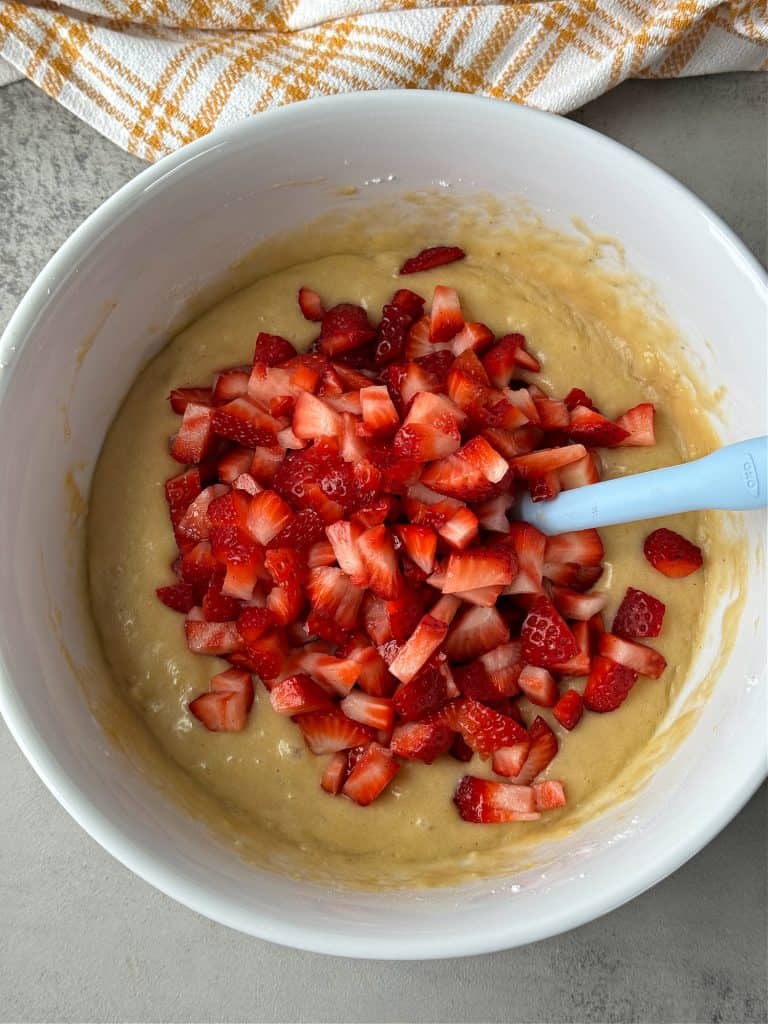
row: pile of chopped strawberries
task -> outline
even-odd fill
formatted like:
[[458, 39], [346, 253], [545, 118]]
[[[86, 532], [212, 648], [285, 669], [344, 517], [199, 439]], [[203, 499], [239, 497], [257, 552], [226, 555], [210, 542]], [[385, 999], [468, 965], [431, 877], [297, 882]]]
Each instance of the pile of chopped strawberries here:
[[[179, 556], [173, 566], [177, 581], [156, 591], [161, 601], [185, 616], [186, 643], [195, 653], [219, 656], [231, 664], [188, 707], [201, 724], [211, 731], [238, 731], [246, 725], [254, 698], [253, 674], [266, 686], [274, 712], [292, 718], [314, 755], [332, 755], [322, 774], [322, 788], [367, 806], [385, 790], [404, 760], [429, 764], [445, 754], [465, 763], [478, 754], [504, 782], [465, 774], [453, 795], [461, 817], [470, 822], [529, 821], [567, 801], [561, 782], [539, 779], [559, 749], [555, 722], [572, 731], [585, 712], [612, 712], [624, 701], [640, 674], [658, 679], [667, 664], [658, 652], [638, 641], [659, 636], [666, 606], [649, 594], [629, 589], [608, 632], [602, 617], [607, 594], [592, 589], [602, 574], [603, 545], [595, 529], [549, 537], [513, 516], [523, 491], [540, 501], [600, 479], [599, 447], [653, 445], [654, 408], [644, 402], [612, 422], [578, 388], [557, 400], [530, 381], [540, 367], [520, 333], [497, 338], [484, 323], [466, 322], [456, 290], [437, 284], [430, 302], [405, 287], [396, 291], [375, 325], [363, 307], [344, 303], [326, 309], [319, 294], [302, 287], [297, 300], [306, 319], [318, 322], [318, 337], [305, 355], [282, 337], [259, 333], [252, 365], [221, 369], [210, 386], [177, 388], [169, 399], [182, 421], [171, 443], [171, 456], [187, 468], [165, 484]], [[672, 531], [658, 529], [645, 540], [646, 558], [667, 576], [684, 576], [702, 565], [700, 550]], [[465, 258], [459, 248], [435, 247], [404, 263], [402, 275]], [[551, 710], [526, 722], [518, 700]]]

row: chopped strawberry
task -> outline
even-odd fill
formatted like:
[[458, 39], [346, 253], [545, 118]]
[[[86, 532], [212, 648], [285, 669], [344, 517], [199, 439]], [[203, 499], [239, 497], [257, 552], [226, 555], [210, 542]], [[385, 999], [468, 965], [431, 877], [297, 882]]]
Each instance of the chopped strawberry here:
[[489, 757], [497, 750], [503, 747], [508, 747], [527, 738], [526, 730], [513, 719], [471, 698], [465, 698], [460, 705], [458, 716], [458, 726], [467, 744], [483, 758]]
[[251, 369], [250, 367], [244, 367], [220, 371], [215, 377], [212, 398], [212, 404], [216, 406], [223, 405], [239, 397], [246, 396]]
[[592, 446], [613, 447], [622, 444], [629, 435], [627, 430], [599, 414], [593, 409], [589, 409], [582, 405], [577, 405], [570, 414], [570, 425], [568, 429], [568, 434], [574, 442]]
[[624, 665], [619, 665], [600, 654], [592, 658], [590, 674], [583, 695], [584, 706], [593, 711], [602, 713], [616, 710], [625, 701], [637, 678], [637, 673]]
[[679, 534], [666, 528], [660, 528], [649, 534], [644, 543], [643, 551], [648, 562], [661, 573], [672, 578], [681, 578], [689, 575], [701, 567], [703, 563], [701, 549]]
[[183, 414], [190, 403], [206, 406], [212, 404], [212, 390], [209, 388], [186, 387], [173, 389], [169, 396], [169, 401], [172, 411], [178, 414]]
[[564, 403], [571, 412], [578, 406], [583, 406], [589, 409], [595, 409], [595, 405], [589, 396], [582, 390], [578, 388], [572, 388], [564, 398]]
[[653, 446], [655, 442], [654, 416], [655, 410], [651, 403], [642, 403], [630, 409], [617, 419], [616, 424], [629, 435], [621, 442], [621, 446]]
[[519, 821], [533, 821], [541, 816], [535, 809], [535, 801], [533, 790], [529, 787], [516, 786], [465, 775], [460, 781], [454, 795], [454, 801], [463, 820], [474, 823], [507, 823]]
[[283, 460], [285, 452], [277, 445], [272, 446], [257, 446], [252, 453], [253, 457], [251, 463], [250, 472], [260, 484], [266, 486], [270, 485], [277, 469]]
[[504, 387], [508, 385], [513, 376], [521, 367], [517, 360], [518, 353], [523, 347], [526, 339], [520, 334], [509, 334], [500, 339], [483, 357], [482, 362], [490, 380], [496, 387]]
[[530, 475], [528, 478], [528, 486], [531, 497], [534, 502], [551, 500], [559, 494], [561, 489], [559, 471], [551, 471], [542, 475]]
[[243, 641], [239, 633], [235, 622], [220, 622], [212, 623], [187, 619], [185, 626], [187, 645], [192, 652], [199, 654], [222, 655], [241, 650], [243, 646]]
[[212, 577], [202, 601], [203, 614], [207, 622], [229, 622], [237, 619], [242, 608], [242, 601], [222, 593], [222, 586], [226, 575], [220, 568]]
[[202, 487], [200, 472], [198, 468], [192, 468], [167, 480], [164, 486], [165, 496], [169, 507], [170, 517], [174, 529], [178, 526], [192, 501], [200, 494]]
[[407, 524], [403, 524], [395, 527], [395, 534], [400, 540], [406, 552], [413, 562], [426, 573], [432, 573], [434, 566], [437, 547], [437, 537], [434, 531], [426, 526]]
[[548, 540], [543, 534], [534, 527], [526, 523], [511, 522], [509, 536], [517, 561], [518, 571], [507, 591], [509, 593], [523, 594], [528, 593], [542, 593], [542, 576], [546, 545]]
[[265, 490], [255, 495], [248, 508], [245, 526], [245, 530], [252, 539], [265, 546], [275, 539], [283, 531], [294, 518], [294, 514], [289, 506], [273, 490]]
[[534, 399], [539, 416], [541, 428], [546, 431], [561, 431], [568, 428], [570, 421], [570, 417], [568, 409], [564, 402], [547, 398]]
[[590, 666], [590, 627], [587, 621], [575, 621], [570, 627], [579, 649], [578, 654], [571, 658], [554, 664], [549, 667], [559, 675], [576, 676], [585, 676], [589, 674]]
[[270, 700], [272, 707], [276, 713], [287, 716], [291, 716], [329, 710], [333, 707], [331, 699], [327, 692], [323, 689], [308, 676], [303, 674], [297, 674], [289, 677], [275, 684], [270, 692]]
[[170, 454], [176, 461], [186, 464], [198, 464], [204, 461], [211, 453], [215, 444], [214, 425], [214, 410], [209, 406], [190, 401], [186, 406], [180, 427], [171, 444]]
[[560, 468], [557, 472], [561, 488], [566, 490], [599, 482], [600, 478], [600, 473], [595, 454], [588, 450], [584, 457], [566, 466]]
[[492, 331], [484, 324], [477, 322], [467, 322], [464, 326], [453, 338], [451, 342], [451, 347], [455, 356], [460, 356], [464, 351], [470, 350], [480, 353], [487, 349], [494, 339]]
[[338, 751], [332, 755], [326, 767], [321, 780], [321, 787], [327, 792], [332, 795], [336, 795], [340, 793], [347, 776], [348, 766], [348, 759], [346, 751]]
[[361, 588], [354, 585], [350, 579], [341, 569], [334, 567], [318, 567], [310, 570], [307, 588], [307, 595], [314, 611], [334, 620], [344, 630], [352, 630], [356, 625], [364, 594]]
[[319, 294], [306, 286], [302, 286], [299, 290], [298, 295], [298, 304], [305, 319], [316, 322], [321, 322], [325, 311]]
[[430, 341], [435, 344], [448, 342], [463, 328], [465, 323], [458, 294], [455, 289], [439, 285], [434, 289], [430, 319]]
[[481, 527], [486, 530], [493, 532], [510, 533], [510, 522], [506, 515], [515, 502], [514, 495], [510, 494], [501, 494], [496, 497], [487, 501], [475, 505], [474, 512]]
[[515, 778], [514, 785], [529, 786], [539, 774], [544, 771], [554, 758], [558, 750], [558, 742], [555, 734], [547, 723], [541, 717], [537, 717], [531, 725], [528, 732], [531, 744], [529, 753], [523, 767]]
[[475, 514], [468, 508], [462, 507], [443, 525], [439, 529], [439, 536], [451, 547], [458, 550], [465, 550], [479, 535], [479, 523]]
[[526, 761], [531, 747], [530, 740], [526, 739], [495, 751], [492, 756], [492, 769], [497, 774], [509, 778], [514, 778], [518, 776]]
[[329, 654], [304, 649], [295, 659], [296, 664], [330, 692], [344, 697], [350, 692], [361, 672], [361, 665], [350, 658], [339, 658]]
[[504, 549], [477, 548], [467, 551], [454, 552], [449, 556], [446, 568], [446, 577], [442, 589], [444, 593], [453, 593], [484, 587], [499, 585], [503, 587], [511, 583], [517, 571], [516, 559], [512, 551]]
[[567, 619], [587, 621], [604, 608], [607, 602], [608, 595], [602, 592], [582, 593], [560, 586], [553, 586], [552, 591], [552, 599], [559, 612]]
[[320, 541], [325, 541], [325, 527], [319, 516], [312, 509], [299, 510], [288, 524], [269, 544], [273, 547], [291, 547], [301, 552], [305, 552]]
[[367, 585], [375, 595], [385, 600], [392, 600], [397, 597], [400, 585], [400, 574], [392, 537], [388, 529], [383, 525], [379, 525], [363, 532], [359, 537], [358, 544], [367, 577]]
[[586, 448], [581, 444], [574, 444], [563, 447], [544, 449], [512, 457], [509, 464], [513, 471], [523, 479], [535, 478], [559, 469], [582, 458], [586, 455]]
[[546, 707], [554, 707], [558, 699], [558, 690], [552, 675], [544, 668], [533, 665], [525, 665], [518, 678], [518, 685], [530, 702], [536, 705]]
[[389, 667], [392, 674], [402, 682], [408, 682], [413, 679], [434, 652], [444, 640], [448, 631], [448, 624], [426, 613], [421, 619], [412, 635], [401, 648], [397, 656]]
[[547, 667], [567, 660], [578, 654], [578, 646], [572, 633], [552, 603], [548, 598], [542, 596], [537, 598], [523, 623], [521, 634], [523, 660], [532, 665]]
[[218, 567], [218, 563], [212, 552], [210, 543], [206, 540], [202, 540], [183, 555], [180, 566], [180, 573], [184, 582], [191, 584], [197, 592], [204, 593], [212, 576]]
[[523, 666], [521, 655], [521, 646], [519, 641], [512, 641], [498, 646], [480, 655], [479, 660], [495, 690], [501, 695], [510, 697], [516, 695], [519, 691], [518, 679]]
[[211, 692], [202, 695], [190, 702], [189, 708], [193, 715], [210, 731], [241, 731], [247, 723], [247, 717], [254, 700], [254, 690], [250, 673], [237, 669], [230, 669], [211, 678]]
[[430, 660], [410, 679], [400, 684], [394, 694], [393, 703], [395, 710], [400, 718], [406, 721], [411, 721], [422, 718], [426, 714], [441, 706], [449, 699], [449, 695], [446, 677], [442, 673], [438, 662]]
[[631, 640], [623, 639], [606, 632], [600, 636], [598, 647], [600, 655], [628, 668], [639, 674], [655, 679], [659, 678], [666, 668], [666, 661], [660, 653], [647, 646]]
[[400, 425], [400, 419], [387, 389], [384, 385], [364, 387], [359, 391], [363, 423], [370, 435], [380, 437], [388, 437], [393, 435]]
[[597, 530], [593, 529], [569, 532], [546, 538], [545, 558], [546, 562], [566, 563], [571, 562], [584, 566], [598, 565], [604, 558], [604, 548]]
[[341, 415], [330, 407], [325, 400], [319, 398], [307, 392], [303, 392], [296, 400], [292, 421], [294, 434], [299, 438], [309, 440], [328, 438], [340, 438], [343, 433], [343, 421]]
[[321, 352], [330, 356], [336, 356], [354, 350], [360, 349], [374, 338], [376, 333], [369, 321], [366, 311], [360, 306], [347, 303], [341, 303], [326, 311], [322, 317], [321, 333], [318, 345]]
[[471, 661], [509, 641], [509, 630], [498, 612], [495, 608], [474, 607], [466, 610], [457, 618], [448, 635], [445, 645], [445, 652], [452, 663]]
[[564, 728], [570, 731], [577, 725], [583, 714], [583, 703], [582, 696], [576, 689], [568, 689], [559, 698], [553, 708], [553, 715]]
[[657, 637], [661, 633], [666, 606], [656, 598], [640, 590], [629, 587], [618, 609], [613, 622], [612, 631], [615, 635], [625, 639], [641, 639]]
[[213, 499], [208, 505], [206, 512], [210, 527], [225, 526], [231, 526], [245, 530], [250, 502], [250, 498], [245, 492], [233, 488]]
[[284, 364], [297, 355], [296, 349], [288, 340], [280, 336], [260, 332], [257, 337], [253, 361], [255, 363], [263, 363], [269, 366], [278, 366]]
[[342, 793], [360, 805], [365, 806], [377, 799], [395, 776], [399, 768], [392, 751], [373, 741], [367, 747], [351, 771], [342, 789]]
[[191, 584], [184, 582], [180, 582], [176, 584], [157, 588], [156, 594], [160, 601], [172, 610], [186, 614], [196, 605], [196, 598], [195, 591]]
[[438, 722], [427, 719], [422, 721], [402, 722], [396, 726], [392, 735], [391, 748], [394, 754], [405, 759], [419, 761], [430, 765], [437, 757], [448, 752], [453, 744], [455, 733], [448, 727]]
[[404, 262], [399, 271], [400, 276], [430, 270], [465, 258], [465, 251], [456, 246], [444, 246], [440, 245], [426, 248]]
[[207, 538], [210, 534], [211, 525], [208, 515], [208, 509], [213, 502], [227, 493], [229, 489], [226, 485], [216, 484], [203, 489], [189, 505], [177, 525], [176, 532], [186, 540], [196, 542]]
[[239, 397], [228, 403], [213, 410], [211, 423], [213, 431], [218, 435], [248, 447], [267, 446], [275, 445], [276, 433], [279, 428], [278, 422], [245, 397]]
[[392, 701], [385, 697], [373, 696], [354, 688], [340, 703], [340, 707], [347, 717], [371, 728], [378, 731], [391, 731], [394, 724], [394, 718], [395, 714]]
[[413, 322], [423, 315], [424, 300], [415, 293], [407, 289], [400, 289], [395, 294], [391, 302], [384, 306], [379, 326], [379, 335], [374, 360], [376, 366], [381, 367], [402, 359], [404, 355], [407, 334]]
[[318, 755], [334, 753], [368, 743], [372, 738], [372, 730], [347, 718], [340, 709], [336, 708], [329, 711], [314, 712], [300, 715], [297, 723], [311, 752]]
[[237, 628], [246, 645], [253, 645], [277, 624], [274, 616], [267, 608], [249, 607], [243, 610], [237, 620]]
[[545, 780], [533, 783], [534, 797], [537, 811], [543, 811], [563, 807], [567, 803], [565, 791], [562, 782], [555, 780]]
[[387, 664], [375, 648], [367, 645], [348, 647], [344, 650], [344, 656], [360, 665], [360, 673], [355, 684], [364, 692], [376, 697], [388, 697], [392, 695], [397, 686], [397, 680], [389, 673]]

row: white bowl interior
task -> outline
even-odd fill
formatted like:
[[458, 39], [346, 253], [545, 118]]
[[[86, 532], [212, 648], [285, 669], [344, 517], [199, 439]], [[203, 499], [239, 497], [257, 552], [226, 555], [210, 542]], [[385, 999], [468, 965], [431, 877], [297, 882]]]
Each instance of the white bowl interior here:
[[73, 548], [70, 473], [84, 494], [107, 427], [135, 375], [161, 344], [190, 296], [221, 278], [233, 260], [270, 235], [298, 226], [339, 204], [338, 185], [360, 186], [360, 205], [434, 186], [461, 196], [481, 190], [506, 199], [520, 194], [554, 226], [566, 227], [576, 213], [595, 231], [621, 238], [633, 268], [654, 282], [671, 317], [683, 330], [704, 381], [726, 388], [721, 435], [725, 443], [764, 432], [766, 298], [761, 273], [726, 228], [681, 187], [628, 151], [568, 122], [489, 101], [437, 94], [387, 93], [300, 104], [212, 135], [151, 168], [100, 209], [54, 258], [11, 323], [0, 358], [0, 434], [5, 444], [0, 470], [0, 550], [4, 551], [0, 638], [3, 712], [23, 749], [53, 792], [90, 833], [139, 874], [190, 906], [243, 931], [305, 948], [352, 956], [425, 957], [480, 952], [535, 940], [591, 918], [637, 893], [680, 864], [724, 825], [756, 787], [765, 767], [765, 655], [763, 517], [745, 518], [752, 581], [736, 642], [704, 711], [683, 743], [638, 795], [562, 842], [557, 860], [500, 885], [489, 881], [454, 890], [382, 895], [337, 891], [280, 877], [246, 864], [140, 775], [105, 735], [82, 695], [75, 666], [89, 663], [92, 647]]

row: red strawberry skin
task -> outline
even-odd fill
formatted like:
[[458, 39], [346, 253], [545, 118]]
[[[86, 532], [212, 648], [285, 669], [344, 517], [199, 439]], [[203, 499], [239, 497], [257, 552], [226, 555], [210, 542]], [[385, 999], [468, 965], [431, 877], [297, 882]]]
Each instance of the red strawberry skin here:
[[640, 590], [629, 587], [617, 611], [612, 628], [614, 634], [625, 639], [640, 639], [657, 637], [661, 633], [666, 606], [656, 598]]
[[573, 634], [548, 598], [539, 596], [524, 620], [521, 633], [523, 659], [530, 664], [545, 667], [567, 661], [578, 654], [579, 648]]
[[653, 567], [670, 578], [683, 578], [694, 572], [702, 566], [703, 560], [701, 549], [679, 534], [666, 528], [660, 528], [649, 535], [645, 540], [643, 549], [646, 558]]
[[400, 276], [430, 270], [465, 258], [465, 252], [458, 246], [433, 246], [420, 251], [417, 255], [406, 260], [400, 268]]
[[637, 680], [637, 673], [627, 667], [618, 665], [599, 654], [592, 658], [591, 670], [583, 696], [584, 706], [593, 711], [603, 713], [614, 711], [623, 703]]

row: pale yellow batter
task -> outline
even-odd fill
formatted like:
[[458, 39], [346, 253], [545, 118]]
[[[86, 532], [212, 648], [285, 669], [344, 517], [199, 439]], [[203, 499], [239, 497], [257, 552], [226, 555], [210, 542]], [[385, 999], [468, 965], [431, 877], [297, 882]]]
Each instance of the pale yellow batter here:
[[[615, 280], [595, 267], [589, 243], [521, 232], [505, 237], [463, 240], [469, 256], [464, 262], [400, 280], [395, 271], [405, 256], [444, 237], [386, 238], [387, 249], [349, 237], [327, 250], [337, 253], [267, 275], [214, 308], [177, 336], [139, 376], [110, 430], [94, 477], [89, 520], [89, 569], [94, 615], [117, 685], [131, 699], [168, 758], [175, 760], [211, 797], [195, 809], [254, 858], [300, 874], [356, 884], [439, 884], [504, 871], [530, 856], [531, 843], [587, 818], [595, 798], [612, 785], [617, 800], [627, 788], [625, 769], [641, 760], [672, 696], [682, 685], [701, 640], [718, 559], [711, 516], [696, 513], [665, 522], [705, 548], [708, 567], [684, 580], [669, 580], [651, 568], [642, 555], [642, 540], [660, 521], [605, 529], [606, 571], [597, 588], [609, 591], [608, 623], [628, 584], [649, 591], [668, 605], [664, 630], [655, 643], [670, 664], [661, 680], [640, 679], [622, 709], [609, 715], [588, 714], [571, 735], [556, 726], [562, 747], [546, 776], [565, 780], [569, 807], [532, 823], [490, 827], [461, 822], [451, 800], [455, 784], [468, 767], [446, 756], [430, 767], [406, 763], [385, 795], [367, 809], [322, 793], [318, 784], [325, 761], [306, 751], [298, 728], [273, 712], [260, 685], [247, 729], [239, 734], [211, 734], [192, 718], [185, 706], [225, 664], [186, 651], [182, 617], [157, 602], [155, 587], [173, 581], [169, 566], [176, 553], [163, 494], [163, 481], [179, 470], [167, 453], [167, 441], [179, 422], [165, 399], [172, 386], [207, 384], [213, 370], [249, 362], [259, 330], [285, 335], [301, 348], [317, 333], [296, 308], [296, 293], [301, 284], [317, 289], [327, 306], [342, 301], [362, 302], [374, 320], [395, 289], [405, 284], [429, 299], [437, 282], [457, 287], [467, 319], [484, 321], [498, 334], [520, 330], [543, 365], [536, 381], [557, 398], [575, 386], [586, 390], [608, 417], [646, 400], [656, 403], [657, 444], [654, 448], [602, 450], [608, 475], [640, 472], [702, 454], [716, 443], [675, 353], [662, 350], [673, 334], [623, 298]], [[468, 770], [478, 774], [491, 774], [477, 757]]]

